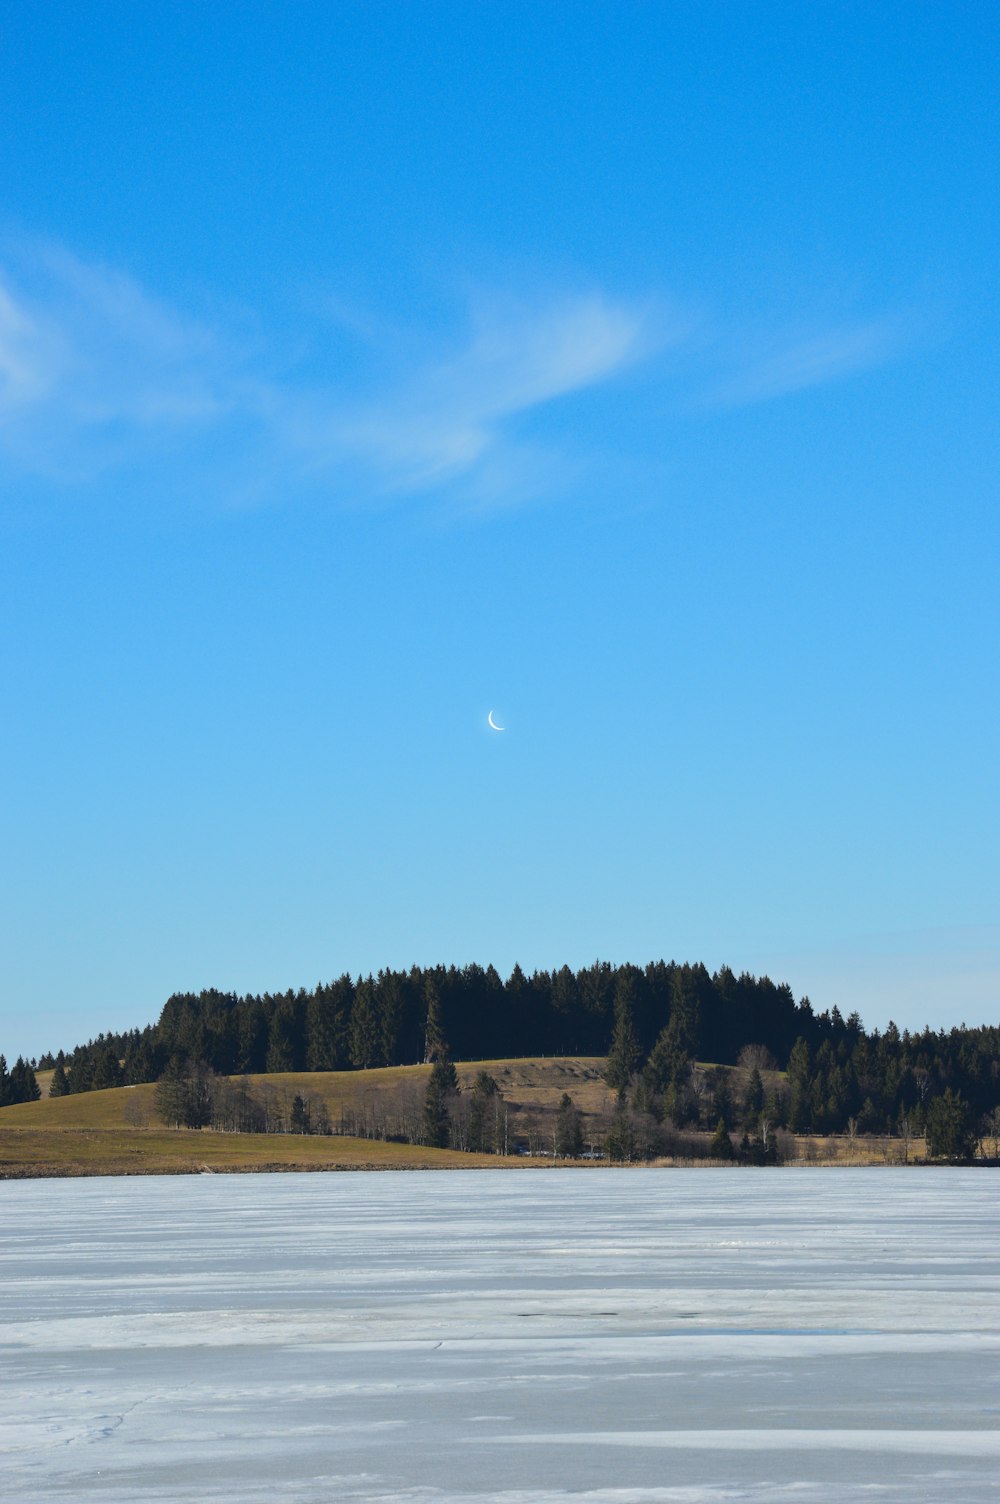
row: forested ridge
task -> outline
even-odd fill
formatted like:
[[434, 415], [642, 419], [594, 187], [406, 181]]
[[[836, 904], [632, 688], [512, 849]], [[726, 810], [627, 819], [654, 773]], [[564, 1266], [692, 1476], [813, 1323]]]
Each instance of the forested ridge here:
[[[1000, 1110], [1000, 1028], [988, 1027], [912, 1034], [894, 1027], [866, 1032], [856, 1012], [845, 1019], [837, 1008], [819, 1014], [785, 984], [724, 968], [711, 975], [704, 966], [659, 961], [644, 967], [598, 963], [575, 972], [568, 967], [527, 975], [517, 966], [505, 981], [492, 966], [415, 968], [352, 979], [348, 974], [313, 989], [244, 996], [212, 990], [170, 996], [156, 1024], [141, 1030], [107, 1035], [37, 1063], [54, 1069], [52, 1095], [158, 1080], [170, 1065], [198, 1064], [223, 1077], [264, 1073], [349, 1070], [447, 1059], [470, 1061], [528, 1056], [607, 1055], [606, 1079], [634, 1120], [707, 1130], [744, 1128], [759, 1121], [798, 1132], [922, 1133], [934, 1112], [951, 1114], [966, 1135]], [[733, 1074], [719, 1068], [743, 1063], [739, 1096]]]

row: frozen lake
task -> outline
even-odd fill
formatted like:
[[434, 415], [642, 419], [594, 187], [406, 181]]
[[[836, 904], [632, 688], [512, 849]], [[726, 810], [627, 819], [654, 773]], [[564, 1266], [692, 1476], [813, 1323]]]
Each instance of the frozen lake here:
[[0, 1494], [18, 1504], [52, 1500], [331, 1504], [352, 1500], [447, 1504], [711, 1504], [729, 1500], [963, 1504], [1000, 1500], [1000, 1184], [994, 1171], [925, 1170], [625, 1171], [594, 1169], [0, 1182]]

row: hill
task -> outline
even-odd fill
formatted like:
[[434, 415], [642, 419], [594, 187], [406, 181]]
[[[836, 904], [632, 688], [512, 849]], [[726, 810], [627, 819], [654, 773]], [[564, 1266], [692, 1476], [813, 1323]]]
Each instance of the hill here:
[[[153, 1083], [41, 1099], [0, 1109], [0, 1178], [29, 1175], [167, 1173], [222, 1171], [459, 1167], [496, 1167], [505, 1161], [496, 1155], [430, 1148], [345, 1134], [236, 1133], [164, 1128], [155, 1109]], [[597, 1121], [608, 1107], [609, 1091], [602, 1077], [603, 1059], [578, 1057], [561, 1060], [518, 1060], [479, 1062], [458, 1067], [459, 1084], [467, 1093], [479, 1072], [487, 1069], [496, 1077], [511, 1108], [533, 1119], [552, 1120], [563, 1092], [571, 1092], [587, 1119]], [[407, 1088], [422, 1098], [432, 1067], [420, 1065], [358, 1071], [262, 1074], [246, 1078], [252, 1088], [265, 1091], [287, 1105], [298, 1094], [314, 1104], [323, 1102], [335, 1131], [349, 1117], [372, 1120]]]
[[[261, 1074], [246, 1079], [251, 1089], [266, 1091], [285, 1115], [296, 1095], [325, 1108], [335, 1132], [325, 1135], [282, 1132], [244, 1133], [164, 1127], [155, 1110], [153, 1084], [105, 1089], [0, 1108], [0, 1177], [380, 1169], [540, 1167], [551, 1162], [558, 1105], [567, 1092], [580, 1112], [584, 1144], [603, 1141], [616, 1101], [603, 1076], [605, 1060], [597, 1056], [495, 1060], [462, 1064], [456, 1069], [463, 1096], [468, 1096], [480, 1071], [487, 1070], [497, 1082], [514, 1121], [517, 1143], [536, 1152], [502, 1156], [426, 1147], [336, 1131], [361, 1122], [373, 1132], [407, 1092], [422, 1100], [432, 1067], [423, 1065], [336, 1072]], [[884, 1138], [818, 1138], [785, 1135], [785, 1157], [807, 1163], [876, 1163], [903, 1158], [901, 1141]], [[673, 1155], [659, 1157], [658, 1163], [705, 1161], [710, 1135], [691, 1132], [676, 1136]], [[734, 1094], [746, 1085], [747, 1070], [730, 1071]], [[913, 1140], [908, 1147], [909, 1158], [923, 1157], [923, 1140]], [[780, 1082], [780, 1072], [763, 1073], [768, 1088]]]

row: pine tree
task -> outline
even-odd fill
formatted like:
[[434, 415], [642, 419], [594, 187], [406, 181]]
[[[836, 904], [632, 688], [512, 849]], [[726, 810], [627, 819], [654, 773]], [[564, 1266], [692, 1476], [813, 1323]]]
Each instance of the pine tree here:
[[614, 1033], [605, 1071], [605, 1079], [612, 1088], [621, 1091], [627, 1086], [639, 1063], [640, 1051], [635, 1025], [635, 990], [633, 978], [624, 970], [618, 978], [615, 994], [615, 1020]]
[[259, 998], [247, 996], [243, 998], [237, 1006], [236, 1035], [236, 1068], [239, 1073], [262, 1072], [267, 1068], [268, 1023], [265, 1011]]
[[123, 1081], [122, 1069], [118, 1059], [110, 1047], [104, 1047], [94, 1052], [93, 1065], [90, 1081], [90, 1090], [108, 1089], [120, 1086]]
[[764, 1096], [763, 1082], [759, 1071], [755, 1065], [752, 1071], [744, 1094], [743, 1111], [743, 1118], [745, 1123], [753, 1123], [758, 1119], [763, 1106]]
[[635, 1158], [637, 1149], [635, 1129], [629, 1111], [624, 1089], [620, 1088], [610, 1128], [606, 1140], [606, 1156], [613, 1161], [628, 1163]]
[[970, 1161], [975, 1154], [976, 1139], [971, 1112], [967, 1103], [963, 1101], [960, 1092], [953, 1093], [949, 1087], [943, 1095], [935, 1098], [931, 1103], [927, 1114], [926, 1135], [927, 1151], [930, 1156], [936, 1158], [945, 1158], [956, 1161]]
[[283, 998], [274, 1011], [269, 1028], [266, 1058], [266, 1069], [268, 1073], [287, 1073], [295, 1070], [295, 1046], [293, 1008]]
[[700, 1017], [700, 1008], [698, 996], [698, 975], [704, 976], [704, 967], [692, 968], [686, 966], [675, 971], [672, 980], [671, 1012], [668, 1027], [672, 1039], [678, 1052], [687, 1060], [693, 1059], [697, 1052]]
[[569, 1094], [563, 1093], [558, 1109], [555, 1136], [555, 1152], [557, 1157], [579, 1158], [583, 1150], [583, 1134], [580, 1113]]
[[787, 1079], [790, 1095], [788, 1117], [788, 1124], [793, 1132], [802, 1133], [808, 1129], [812, 1121], [811, 1070], [809, 1049], [805, 1038], [799, 1037], [795, 1042], [788, 1058]]
[[354, 995], [354, 986], [350, 976], [345, 973], [329, 986], [318, 986], [308, 1003], [306, 1013], [306, 1066], [309, 1071], [327, 1071], [343, 1069], [348, 1063], [349, 1053], [348, 1042], [350, 1018]]
[[63, 1060], [59, 1057], [56, 1062], [50, 1082], [49, 1097], [61, 1097], [67, 1095], [69, 1088]]
[[40, 1099], [41, 1093], [34, 1071], [30, 1063], [19, 1056], [10, 1074], [8, 1089], [8, 1102], [13, 1103], [34, 1101]]
[[449, 1100], [458, 1094], [458, 1083], [454, 1065], [445, 1057], [435, 1061], [431, 1071], [426, 1090], [424, 1109], [424, 1141], [429, 1147], [443, 1148], [449, 1145], [451, 1123], [449, 1107]]
[[710, 1158], [730, 1161], [735, 1158], [735, 1152], [724, 1120], [720, 1115], [709, 1149]]
[[373, 978], [359, 980], [355, 992], [350, 1021], [350, 1043], [351, 1061], [355, 1068], [367, 1069], [375, 1065], [379, 1057], [379, 1023], [377, 1017]]
[[498, 1083], [490, 1073], [482, 1069], [478, 1074], [469, 1098], [469, 1106], [467, 1136], [467, 1146], [470, 1152], [497, 1152], [498, 1148], [496, 1131], [498, 1099], [502, 1096]]
[[448, 1047], [444, 1031], [440, 996], [436, 981], [430, 974], [424, 982], [424, 999], [426, 1015], [424, 1057], [425, 1064], [447, 1059]]
[[153, 1099], [156, 1111], [166, 1126], [176, 1128], [184, 1126], [186, 1117], [186, 1093], [184, 1063], [178, 1055], [173, 1055], [156, 1086]]

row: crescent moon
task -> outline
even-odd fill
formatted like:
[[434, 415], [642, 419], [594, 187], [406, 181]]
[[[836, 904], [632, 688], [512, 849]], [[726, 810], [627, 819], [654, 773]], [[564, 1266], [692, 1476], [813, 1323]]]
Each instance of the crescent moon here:
[[493, 714], [492, 710], [488, 714], [488, 723], [492, 730], [501, 732], [506, 729], [496, 724], [493, 718]]

